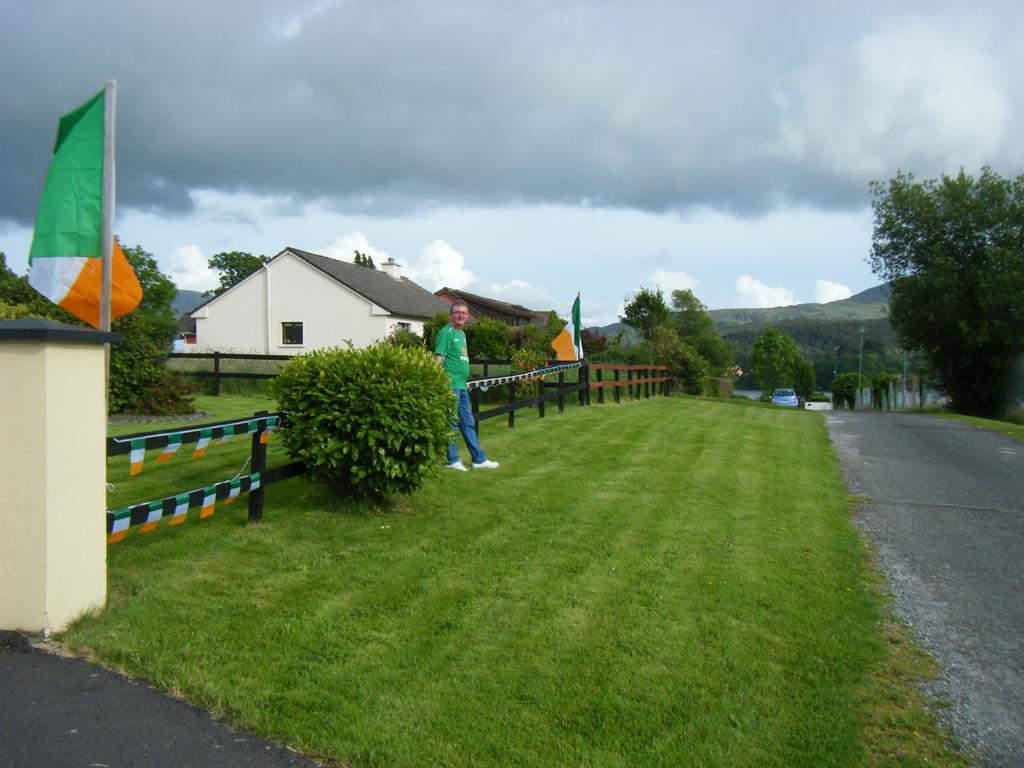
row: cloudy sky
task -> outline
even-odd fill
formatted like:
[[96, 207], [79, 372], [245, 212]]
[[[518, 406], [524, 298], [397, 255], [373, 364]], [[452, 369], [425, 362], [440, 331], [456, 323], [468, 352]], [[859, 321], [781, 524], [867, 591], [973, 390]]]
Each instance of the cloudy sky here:
[[143, 245], [181, 288], [204, 290], [217, 284], [205, 261], [222, 250], [274, 255], [287, 245], [351, 260], [353, 248], [402, 263], [405, 274], [431, 289], [447, 285], [564, 313], [580, 290], [585, 324], [613, 322], [625, 297], [641, 287], [690, 288], [711, 308], [765, 306], [843, 298], [879, 283], [866, 266], [872, 230], [869, 183], [907, 170], [924, 179], [988, 164], [1005, 177], [1024, 171], [1024, 7], [1018, 2], [733, 2], [537, 2], [338, 0], [181, 0], [171, 3], [83, 0], [0, 0], [0, 69], [6, 74], [0, 122], [0, 247], [14, 271], [24, 273], [34, 216], [59, 118], [113, 79], [117, 81], [117, 232], [124, 243]]

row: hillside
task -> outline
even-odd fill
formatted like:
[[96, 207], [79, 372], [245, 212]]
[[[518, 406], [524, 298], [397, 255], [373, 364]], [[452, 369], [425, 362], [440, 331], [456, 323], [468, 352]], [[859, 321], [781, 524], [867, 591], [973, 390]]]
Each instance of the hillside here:
[[748, 309], [743, 308], [710, 310], [709, 312], [721, 332], [747, 324], [765, 325], [793, 320], [807, 319], [827, 321], [840, 321], [879, 320], [887, 317], [888, 299], [889, 291], [888, 286], [881, 285], [866, 290], [847, 299], [824, 304], [808, 303], [781, 307]]
[[178, 290], [177, 294], [172, 304], [172, 310], [176, 318], [182, 314], [193, 310], [207, 298], [203, 292], [188, 290]]

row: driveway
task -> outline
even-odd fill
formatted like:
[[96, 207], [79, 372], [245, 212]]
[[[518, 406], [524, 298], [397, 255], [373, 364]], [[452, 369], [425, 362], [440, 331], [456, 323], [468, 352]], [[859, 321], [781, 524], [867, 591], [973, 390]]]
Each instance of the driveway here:
[[1008, 436], [929, 415], [837, 411], [824, 414], [831, 439], [839, 455], [850, 492], [868, 500], [859, 507], [854, 521], [877, 550], [877, 562], [895, 599], [896, 612], [914, 628], [918, 642], [941, 664], [942, 678], [929, 686], [930, 692], [949, 702], [952, 731], [963, 742], [975, 748], [982, 766], [1024, 767], [1024, 449], [1024, 443]]

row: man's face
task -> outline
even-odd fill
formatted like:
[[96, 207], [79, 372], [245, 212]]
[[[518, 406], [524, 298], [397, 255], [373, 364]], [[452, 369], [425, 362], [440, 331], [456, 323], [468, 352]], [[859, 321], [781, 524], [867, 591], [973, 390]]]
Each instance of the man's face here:
[[468, 310], [462, 306], [451, 308], [449, 315], [451, 325], [457, 329], [461, 329], [468, 319]]

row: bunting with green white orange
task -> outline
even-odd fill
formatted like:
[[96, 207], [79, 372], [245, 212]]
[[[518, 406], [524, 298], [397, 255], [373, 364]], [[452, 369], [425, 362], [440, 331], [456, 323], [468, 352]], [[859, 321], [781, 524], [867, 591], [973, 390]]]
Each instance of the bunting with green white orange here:
[[[37, 212], [29, 259], [29, 282], [43, 296], [99, 329], [101, 293], [105, 134], [104, 126], [107, 92], [105, 88], [81, 106], [60, 118], [54, 151]], [[142, 290], [130, 265], [116, 241], [113, 242], [110, 313], [111, 319], [131, 312], [141, 300]]]
[[582, 332], [580, 314], [580, 297], [578, 293], [572, 308], [571, 317], [561, 332], [551, 341], [551, 346], [556, 353], [556, 359], [560, 361], [569, 361], [582, 360], [584, 356], [581, 336]]

